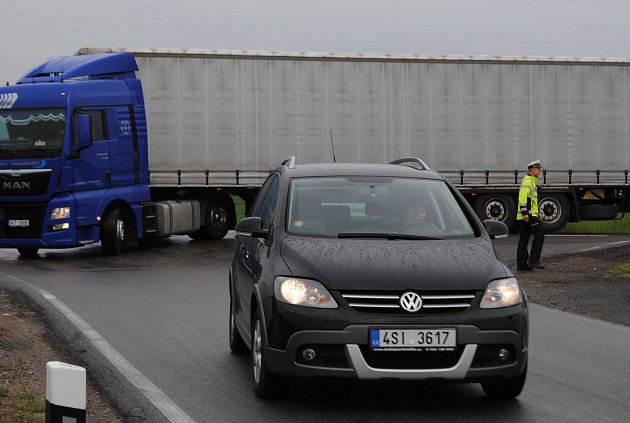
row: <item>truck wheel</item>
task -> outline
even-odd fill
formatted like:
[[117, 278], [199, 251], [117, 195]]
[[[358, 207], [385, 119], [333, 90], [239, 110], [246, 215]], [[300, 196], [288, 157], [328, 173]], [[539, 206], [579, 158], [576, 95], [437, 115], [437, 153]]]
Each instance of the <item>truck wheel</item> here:
[[234, 206], [230, 199], [223, 198], [213, 198], [208, 203], [206, 212], [205, 221], [206, 229], [207, 233], [211, 239], [220, 239], [224, 237], [230, 228], [230, 224], [234, 219]]
[[116, 207], [108, 212], [103, 221], [101, 229], [101, 246], [104, 254], [110, 256], [115, 256], [120, 254], [125, 240], [125, 222], [120, 208]]
[[522, 373], [514, 377], [496, 380], [497, 381], [482, 382], [481, 385], [484, 391], [489, 397], [496, 398], [510, 399], [518, 396], [521, 392], [525, 383], [527, 371], [527, 366]]
[[510, 227], [513, 225], [516, 218], [516, 202], [511, 196], [504, 194], [485, 194], [479, 196], [474, 206], [475, 213], [479, 216], [481, 220], [491, 219], [500, 221]]
[[21, 256], [31, 258], [37, 257], [39, 248], [35, 247], [21, 247], [16, 249], [18, 250], [18, 251]]
[[538, 205], [539, 211], [543, 211], [542, 222], [545, 233], [555, 233], [562, 229], [568, 221], [570, 216], [570, 208], [569, 201], [564, 194], [549, 194], [541, 199]]

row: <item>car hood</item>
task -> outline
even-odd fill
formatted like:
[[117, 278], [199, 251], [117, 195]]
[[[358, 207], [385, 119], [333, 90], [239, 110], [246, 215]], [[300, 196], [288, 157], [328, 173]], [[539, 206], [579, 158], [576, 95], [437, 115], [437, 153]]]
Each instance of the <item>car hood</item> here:
[[483, 238], [439, 240], [330, 239], [289, 236], [282, 241], [281, 254], [293, 276], [315, 279], [321, 282], [330, 289], [351, 290], [400, 290], [411, 289], [434, 290], [484, 290], [490, 280], [505, 277], [506, 273], [504, 266], [496, 257], [491, 242]]

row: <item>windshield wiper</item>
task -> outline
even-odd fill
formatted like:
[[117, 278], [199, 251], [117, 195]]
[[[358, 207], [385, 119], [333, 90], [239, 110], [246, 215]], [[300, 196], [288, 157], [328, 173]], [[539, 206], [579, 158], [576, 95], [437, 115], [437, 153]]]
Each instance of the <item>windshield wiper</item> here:
[[406, 240], [438, 240], [443, 239], [434, 237], [418, 235], [395, 233], [390, 233], [376, 232], [372, 233], [366, 232], [343, 232], [338, 234], [338, 238], [381, 238], [391, 240], [395, 240], [399, 239]]

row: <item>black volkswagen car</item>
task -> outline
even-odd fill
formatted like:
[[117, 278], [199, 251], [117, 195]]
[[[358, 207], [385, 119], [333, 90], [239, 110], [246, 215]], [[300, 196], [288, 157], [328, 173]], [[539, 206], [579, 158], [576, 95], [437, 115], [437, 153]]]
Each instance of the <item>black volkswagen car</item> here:
[[364, 380], [438, 380], [480, 383], [487, 396], [515, 398], [522, 390], [527, 372], [528, 314], [525, 296], [510, 270], [498, 260], [490, 239], [507, 235], [509, 229], [499, 221], [480, 221], [466, 201], [446, 179], [416, 158], [398, 160], [389, 164], [319, 164], [297, 165], [290, 157], [267, 178], [247, 217], [238, 223], [235, 253], [230, 269], [230, 348], [236, 353], [250, 350], [254, 393], [263, 398], [275, 392], [282, 377], [329, 378]]

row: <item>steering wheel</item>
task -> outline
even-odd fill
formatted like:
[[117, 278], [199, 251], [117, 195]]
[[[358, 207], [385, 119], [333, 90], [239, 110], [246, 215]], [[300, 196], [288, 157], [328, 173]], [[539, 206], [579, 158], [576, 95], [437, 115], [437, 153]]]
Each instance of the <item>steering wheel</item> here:
[[429, 235], [429, 236], [437, 234], [443, 235], [445, 232], [430, 222], [415, 221], [406, 224], [399, 228], [399, 233], [408, 233], [416, 235]]

